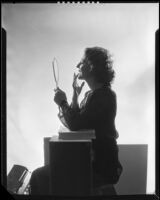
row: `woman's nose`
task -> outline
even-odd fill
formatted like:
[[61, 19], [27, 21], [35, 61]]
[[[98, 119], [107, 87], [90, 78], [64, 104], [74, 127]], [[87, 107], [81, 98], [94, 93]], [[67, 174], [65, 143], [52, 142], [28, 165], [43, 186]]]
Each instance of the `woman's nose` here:
[[79, 62], [76, 67], [76, 68], [80, 68], [81, 62]]

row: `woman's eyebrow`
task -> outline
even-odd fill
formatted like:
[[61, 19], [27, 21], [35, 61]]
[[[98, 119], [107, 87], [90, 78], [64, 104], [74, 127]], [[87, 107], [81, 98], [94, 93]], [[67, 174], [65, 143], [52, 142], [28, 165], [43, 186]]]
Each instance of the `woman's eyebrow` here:
[[82, 59], [81, 62], [82, 63], [88, 63], [88, 59], [84, 58], [86, 59]]

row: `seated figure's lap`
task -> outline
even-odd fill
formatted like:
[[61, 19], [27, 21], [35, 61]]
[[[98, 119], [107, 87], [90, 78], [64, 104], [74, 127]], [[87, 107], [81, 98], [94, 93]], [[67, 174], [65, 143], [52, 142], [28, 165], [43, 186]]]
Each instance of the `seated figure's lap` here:
[[[33, 171], [30, 182], [31, 188], [31, 195], [37, 194], [40, 195], [48, 195], [49, 193], [49, 165], [41, 167]], [[93, 194], [98, 195], [116, 195], [116, 192], [113, 186], [110, 185], [106, 186], [102, 186], [99, 180], [98, 179], [100, 178], [96, 178], [99, 176], [96, 176], [95, 182], [97, 182], [95, 185], [94, 183]]]
[[49, 194], [49, 166], [47, 166], [49, 165], [38, 168], [37, 169], [33, 171], [30, 182], [31, 190], [31, 195], [34, 194], [45, 194], [45, 195]]

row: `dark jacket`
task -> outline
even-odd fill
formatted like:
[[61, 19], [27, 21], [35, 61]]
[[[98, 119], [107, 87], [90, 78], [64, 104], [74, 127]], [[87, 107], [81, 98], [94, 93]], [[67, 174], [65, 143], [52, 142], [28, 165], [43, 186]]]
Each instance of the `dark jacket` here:
[[92, 141], [94, 154], [93, 169], [94, 173], [102, 177], [102, 182], [109, 183], [115, 183], [118, 181], [122, 168], [119, 162], [118, 157], [118, 148], [116, 140], [118, 136], [115, 126], [115, 120], [117, 107], [116, 98], [116, 94], [108, 87], [104, 86], [100, 88], [93, 91], [86, 92], [85, 96], [80, 105], [80, 108], [74, 109], [66, 104], [62, 105], [62, 111], [67, 127], [71, 130], [90, 129], [94, 129], [96, 134], [96, 139]]

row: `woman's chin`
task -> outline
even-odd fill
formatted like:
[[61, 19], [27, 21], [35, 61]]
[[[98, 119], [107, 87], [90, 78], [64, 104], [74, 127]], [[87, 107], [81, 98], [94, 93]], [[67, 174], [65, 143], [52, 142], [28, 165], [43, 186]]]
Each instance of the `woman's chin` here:
[[78, 78], [79, 80], [83, 80], [83, 76], [80, 74], [78, 74]]

